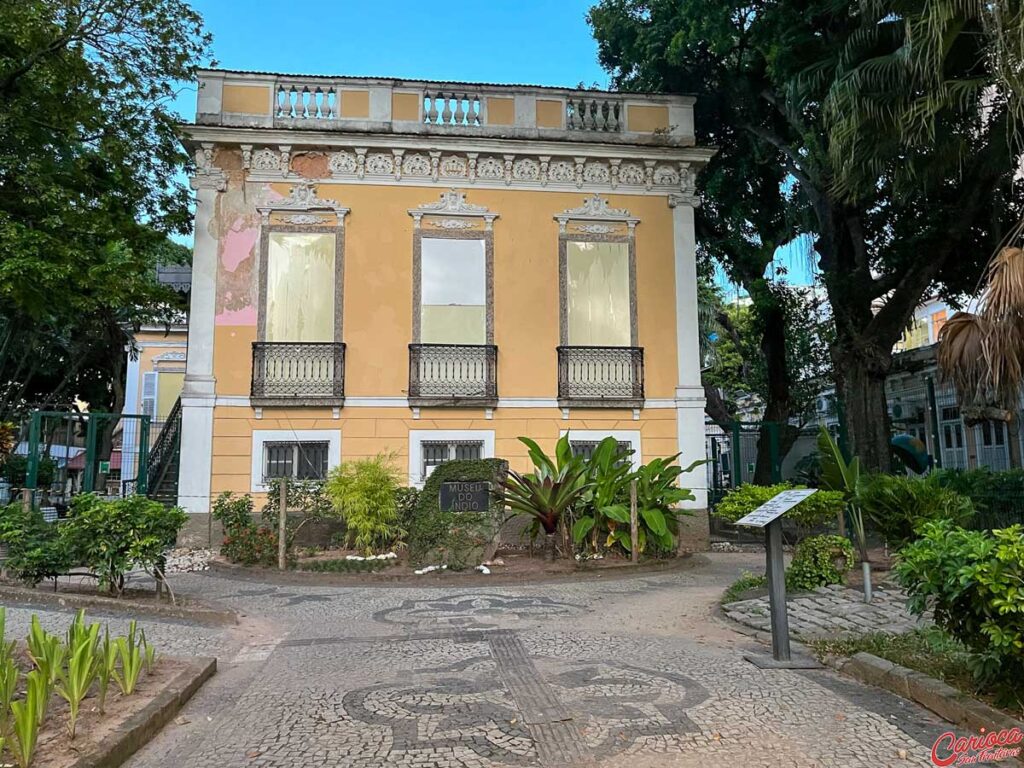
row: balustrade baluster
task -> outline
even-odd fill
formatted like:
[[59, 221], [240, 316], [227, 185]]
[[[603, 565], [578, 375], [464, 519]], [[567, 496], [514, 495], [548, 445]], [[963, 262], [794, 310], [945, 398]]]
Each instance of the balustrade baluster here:
[[474, 95], [470, 97], [469, 102], [467, 120], [467, 124], [472, 125], [480, 125], [480, 102], [479, 97]]
[[[425, 119], [427, 123], [433, 124], [436, 122], [437, 118], [436, 97], [433, 97], [427, 92], [424, 97], [425, 102], [424, 109]], [[428, 106], [427, 102], [429, 102], [429, 110]]]
[[456, 107], [454, 115], [454, 123], [457, 125], [463, 125], [465, 114], [463, 107], [463, 101], [467, 98], [465, 94], [460, 97], [456, 95]]
[[446, 125], [451, 124], [452, 113], [450, 105], [451, 94], [446, 94], [442, 96], [443, 102], [442, 123]]
[[609, 131], [617, 131], [619, 126], [618, 119], [616, 113], [619, 106], [613, 102], [608, 102], [608, 113], [607, 126]]

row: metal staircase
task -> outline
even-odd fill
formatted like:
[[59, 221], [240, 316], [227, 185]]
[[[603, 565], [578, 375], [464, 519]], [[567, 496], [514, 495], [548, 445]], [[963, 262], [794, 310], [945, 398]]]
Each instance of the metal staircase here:
[[174, 404], [150, 452], [147, 477], [147, 496], [168, 505], [177, 504], [178, 488], [178, 473], [180, 454], [181, 422], [182, 422], [180, 397]]

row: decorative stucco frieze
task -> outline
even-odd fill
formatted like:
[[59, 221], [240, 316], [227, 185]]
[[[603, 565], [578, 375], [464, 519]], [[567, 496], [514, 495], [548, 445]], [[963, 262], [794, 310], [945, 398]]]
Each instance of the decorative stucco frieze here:
[[[704, 163], [700, 157], [687, 161], [674, 158], [643, 159], [635, 157], [614, 157], [574, 154], [563, 157], [522, 152], [481, 152], [430, 148], [429, 144], [412, 147], [389, 147], [378, 142], [376, 146], [347, 146], [328, 151], [328, 172], [324, 178], [345, 181], [357, 180], [369, 183], [422, 185], [428, 183], [511, 187], [522, 189], [549, 187], [560, 189], [579, 189], [604, 193], [617, 189], [626, 193], [675, 194], [693, 195], [696, 170]], [[251, 181], [272, 181], [286, 175], [291, 148], [282, 145], [258, 147], [243, 145], [243, 161]]]

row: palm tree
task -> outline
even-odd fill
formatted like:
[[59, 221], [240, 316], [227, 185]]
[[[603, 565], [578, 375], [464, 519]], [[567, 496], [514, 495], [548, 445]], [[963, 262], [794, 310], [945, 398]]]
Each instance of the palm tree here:
[[[1020, 404], [1019, 399], [1024, 381], [1024, 249], [1008, 245], [1000, 249], [986, 267], [977, 313], [958, 312], [946, 323], [941, 332], [937, 358], [942, 373], [955, 384], [965, 417], [970, 421], [993, 419], [1010, 422], [1016, 432], [1015, 416]], [[1024, 235], [1024, 220], [1011, 235], [1011, 242]]]

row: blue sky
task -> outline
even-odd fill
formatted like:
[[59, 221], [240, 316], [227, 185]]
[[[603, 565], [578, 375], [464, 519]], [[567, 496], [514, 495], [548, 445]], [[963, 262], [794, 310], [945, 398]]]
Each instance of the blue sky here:
[[[248, 0], [192, 0], [191, 4], [203, 17], [214, 38], [212, 50], [221, 68], [307, 74], [398, 77], [416, 79], [574, 86], [581, 83], [608, 88], [610, 79], [597, 62], [597, 47], [585, 17], [594, 0], [450, 0], [444, 4], [409, 0], [375, 0], [367, 3], [348, 0]], [[796, 244], [780, 251], [778, 263], [786, 265], [789, 282], [807, 283], [810, 277], [806, 245]], [[195, 87], [190, 87], [181, 93], [175, 105], [185, 120], [195, 119]], [[728, 290], [727, 282], [722, 277], [719, 282]]]

